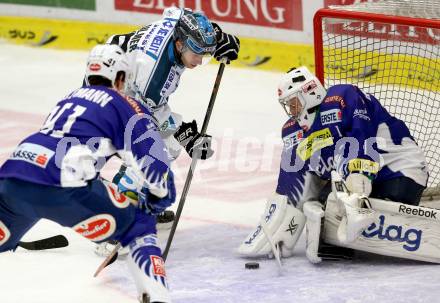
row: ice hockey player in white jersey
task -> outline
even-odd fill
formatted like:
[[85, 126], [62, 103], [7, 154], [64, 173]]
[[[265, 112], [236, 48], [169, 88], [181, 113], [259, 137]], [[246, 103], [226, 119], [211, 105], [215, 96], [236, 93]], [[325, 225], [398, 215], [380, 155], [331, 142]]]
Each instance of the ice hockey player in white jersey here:
[[[199, 134], [196, 120], [189, 122], [183, 122], [181, 115], [172, 111], [168, 103], [170, 95], [176, 90], [183, 72], [187, 69], [193, 69], [212, 56], [219, 60], [225, 59], [229, 62], [237, 59], [240, 46], [240, 42], [237, 37], [223, 32], [218, 24], [210, 22], [208, 18], [201, 12], [195, 12], [185, 8], [170, 7], [165, 9], [161, 19], [138, 30], [130, 33], [111, 36], [108, 40], [107, 44], [116, 44], [126, 51], [129, 61], [129, 73], [127, 81], [127, 94], [143, 103], [152, 113], [158, 122], [161, 135], [168, 149], [170, 160], [175, 160], [184, 148], [190, 156], [204, 160], [210, 158], [213, 154], [211, 147], [211, 136]], [[121, 189], [130, 192], [131, 172], [123, 166], [113, 180]], [[172, 211], [166, 211], [157, 218], [161, 229], [169, 228], [175, 215]], [[96, 247], [95, 252], [99, 255], [108, 255], [114, 246], [113, 244], [103, 243]], [[193, 100], [186, 100], [186, 102], [193, 102]]]
[[[149, 297], [150, 302], [171, 302], [164, 265], [157, 242], [156, 229], [156, 216], [175, 201], [176, 193], [169, 159], [155, 120], [147, 108], [140, 103], [119, 93], [125, 86], [125, 78], [128, 72], [128, 61], [122, 49], [116, 45], [97, 45], [91, 52], [87, 62], [86, 76], [90, 85], [74, 90], [56, 105], [41, 129], [23, 140], [0, 169], [0, 252], [15, 250], [22, 236], [41, 218], [52, 220], [63, 226], [70, 227], [88, 239], [97, 243], [109, 240], [118, 240], [124, 247], [128, 246], [130, 251], [127, 262], [140, 296]], [[109, 158], [117, 154], [136, 176], [138, 200], [134, 200], [120, 193], [117, 186], [100, 178], [99, 172]]]
[[308, 209], [303, 209], [304, 202], [315, 200], [325, 202], [331, 190], [330, 181], [332, 170], [343, 179], [351, 195], [345, 203], [347, 218], [337, 231], [343, 243], [354, 241], [371, 222], [372, 217], [363, 197], [372, 197], [414, 205], [418, 205], [423, 191], [426, 187], [428, 175], [423, 152], [417, 145], [404, 122], [390, 115], [373, 95], [365, 93], [354, 85], [336, 85], [326, 90], [317, 78], [304, 67], [293, 69], [283, 76], [278, 89], [279, 101], [289, 117], [282, 129], [282, 136], [284, 144], [277, 187], [274, 196], [268, 199], [265, 211], [256, 229], [249, 234], [239, 248], [239, 253], [245, 256], [259, 256], [272, 254], [270, 240], [277, 246], [275, 252], [285, 256], [290, 256], [306, 222], [305, 212], [309, 223], [309, 218], [315, 216], [319, 226], [323, 211], [321, 206], [307, 203]]
[[[183, 146], [191, 157], [206, 159], [212, 156], [211, 137], [207, 135], [201, 136], [198, 131], [196, 121], [188, 122], [182, 122], [182, 116], [172, 111], [168, 103], [170, 95], [176, 90], [183, 72], [187, 69], [192, 69], [202, 64], [203, 58], [213, 56], [218, 60], [225, 58], [228, 62], [237, 59], [240, 45], [240, 41], [237, 37], [222, 31], [218, 24], [210, 22], [208, 18], [201, 12], [194, 12], [185, 8], [170, 7], [165, 9], [161, 20], [145, 26], [132, 33], [111, 36], [106, 43], [119, 45], [126, 52], [129, 59], [130, 73], [127, 80], [128, 88], [127, 93], [147, 106], [159, 122], [161, 134], [169, 150], [171, 159], [177, 158]], [[186, 100], [186, 102], [193, 102], [193, 100]]]

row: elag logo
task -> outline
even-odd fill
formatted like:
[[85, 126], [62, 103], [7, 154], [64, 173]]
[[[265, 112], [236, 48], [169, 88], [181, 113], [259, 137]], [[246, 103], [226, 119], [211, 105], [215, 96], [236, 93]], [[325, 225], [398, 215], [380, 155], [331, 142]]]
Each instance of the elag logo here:
[[422, 242], [422, 230], [411, 228], [404, 230], [404, 226], [392, 225], [385, 226], [385, 216], [381, 215], [379, 217], [379, 224], [373, 223], [364, 231], [363, 231], [362, 235], [367, 238], [371, 238], [376, 237], [381, 240], [386, 240], [394, 242], [399, 242], [403, 244], [402, 248], [410, 252], [418, 250]]
[[7, 242], [10, 237], [10, 232], [8, 228], [0, 221], [0, 246]]
[[73, 227], [74, 230], [86, 238], [93, 241], [99, 241], [103, 240], [107, 238], [113, 234], [116, 228], [116, 224], [115, 220], [112, 215], [106, 214], [100, 214], [83, 221]]

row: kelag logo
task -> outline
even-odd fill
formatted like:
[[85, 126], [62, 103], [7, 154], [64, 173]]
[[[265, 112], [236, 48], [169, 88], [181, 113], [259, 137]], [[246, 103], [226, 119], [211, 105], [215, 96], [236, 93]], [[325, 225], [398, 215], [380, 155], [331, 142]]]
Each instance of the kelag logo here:
[[403, 248], [408, 251], [415, 251], [419, 249], [421, 243], [422, 235], [422, 230], [419, 230], [411, 228], [404, 231], [402, 226], [392, 225], [385, 226], [385, 216], [381, 215], [379, 218], [379, 226], [376, 225], [376, 223], [372, 223], [362, 234], [364, 237], [369, 238], [377, 237], [382, 240], [386, 240], [396, 242], [400, 242], [404, 243]]

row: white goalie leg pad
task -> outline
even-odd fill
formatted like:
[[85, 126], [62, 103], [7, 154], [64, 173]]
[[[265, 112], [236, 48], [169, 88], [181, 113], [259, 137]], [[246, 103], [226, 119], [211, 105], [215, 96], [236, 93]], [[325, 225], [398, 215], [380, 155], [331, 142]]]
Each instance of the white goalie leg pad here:
[[[276, 194], [267, 201], [265, 210], [261, 219], [266, 223], [266, 229], [273, 241], [280, 249], [282, 257], [288, 257], [292, 255], [296, 243], [301, 234], [305, 224], [305, 217], [303, 213], [292, 205], [288, 203], [286, 196]], [[252, 257], [266, 256], [272, 254], [272, 249], [267, 237], [262, 230], [262, 225], [258, 223], [258, 226], [247, 236], [238, 249], [238, 253], [243, 256]]]
[[134, 278], [140, 298], [144, 294], [148, 294], [151, 302], [162, 302], [167, 303], [171, 302], [170, 294], [169, 294], [164, 262], [162, 258], [160, 249], [157, 245], [157, 237], [153, 233], [145, 236], [137, 238], [130, 243], [130, 253], [127, 259], [128, 267]]
[[[339, 241], [346, 244], [354, 242], [362, 233], [364, 230], [374, 222], [375, 218], [374, 210], [372, 210], [368, 203], [368, 199], [357, 194], [356, 193], [349, 195], [346, 193], [337, 193], [337, 199], [339, 203], [342, 203], [345, 209], [345, 214], [342, 218], [340, 225], [339, 225], [337, 233]], [[332, 195], [328, 198], [331, 199]]]
[[318, 256], [318, 251], [320, 242], [321, 228], [321, 223], [325, 213], [322, 204], [316, 201], [307, 201], [303, 206], [304, 215], [306, 216], [306, 256], [311, 263], [319, 263], [323, 260]]

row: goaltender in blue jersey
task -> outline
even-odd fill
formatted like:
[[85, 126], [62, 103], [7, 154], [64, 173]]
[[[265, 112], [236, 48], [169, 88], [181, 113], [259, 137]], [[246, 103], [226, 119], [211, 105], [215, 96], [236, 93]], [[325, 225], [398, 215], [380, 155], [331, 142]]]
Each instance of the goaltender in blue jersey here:
[[[304, 67], [290, 70], [282, 79], [278, 89], [279, 101], [290, 118], [281, 129], [284, 145], [275, 196], [268, 200], [263, 218], [274, 241], [281, 249], [283, 256], [290, 256], [305, 224], [306, 219], [302, 211], [305, 202], [318, 200], [324, 203], [331, 190], [331, 176], [336, 172], [344, 181], [349, 192], [362, 196], [394, 201], [418, 206], [423, 191], [427, 186], [428, 175], [424, 153], [418, 146], [404, 122], [389, 114], [373, 95], [365, 93], [354, 85], [336, 85], [326, 90], [317, 78]], [[260, 256], [272, 253], [272, 249], [262, 231], [261, 221], [257, 228], [245, 240], [239, 248], [239, 253], [246, 256]], [[359, 217], [358, 225], [351, 233], [350, 226], [343, 230], [346, 234], [343, 242], [353, 241], [370, 220]], [[355, 205], [352, 209], [361, 209], [360, 205]]]
[[[42, 218], [49, 219], [74, 230], [90, 240], [98, 243], [110, 240], [119, 241], [123, 247], [129, 246], [130, 252], [127, 262], [143, 302], [149, 298], [148, 302], [170, 302], [166, 275], [160, 249], [157, 244], [156, 216], [175, 201], [176, 194], [173, 177], [166, 148], [158, 131], [157, 122], [146, 107], [121, 93], [125, 87], [125, 78], [128, 72], [128, 60], [123, 50], [117, 45], [98, 45], [92, 49], [87, 64], [86, 76], [90, 86], [77, 89], [69, 94], [57, 104], [47, 118], [42, 128], [22, 141], [0, 169], [0, 252], [15, 250], [22, 236]], [[111, 156], [119, 156], [131, 170], [137, 198], [132, 199], [120, 192], [117, 185], [100, 178], [99, 172]]]

